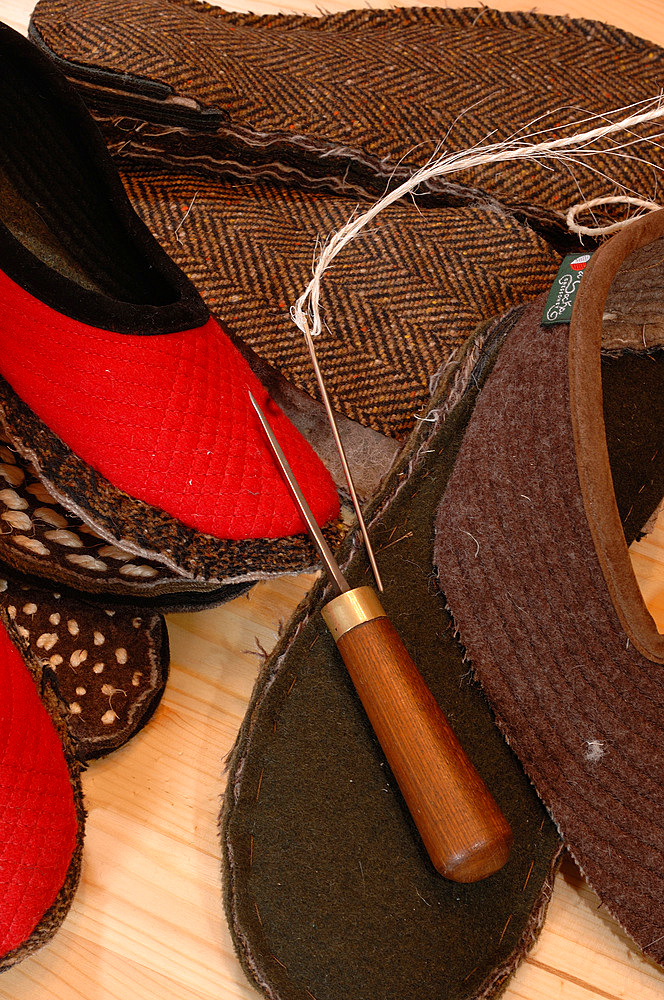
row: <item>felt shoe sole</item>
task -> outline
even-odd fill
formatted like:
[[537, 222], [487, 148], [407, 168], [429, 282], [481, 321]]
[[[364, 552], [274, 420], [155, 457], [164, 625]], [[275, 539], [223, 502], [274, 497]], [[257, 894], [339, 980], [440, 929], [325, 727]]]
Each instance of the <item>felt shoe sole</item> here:
[[[366, 516], [386, 591], [380, 598], [428, 685], [512, 826], [516, 842], [506, 867], [486, 881], [463, 887], [442, 880], [430, 864], [319, 611], [333, 595], [331, 585], [322, 581], [301, 608], [263, 669], [230, 762], [221, 825], [226, 912], [238, 955], [251, 981], [267, 994], [296, 999], [308, 992], [316, 997], [490, 997], [499, 992], [535, 938], [544, 918], [560, 843], [534, 790], [498, 733], [455, 632], [455, 626], [435, 579], [433, 522], [469, 426], [514, 333], [531, 314], [525, 305], [482, 327], [444, 373], [438, 395]], [[634, 517], [634, 535], [664, 496], [664, 462], [653, 469], [650, 452], [635, 457], [626, 443], [662, 426], [642, 387], [653, 361], [629, 355], [627, 364], [616, 365], [613, 356], [603, 360], [606, 435], [613, 458], [618, 508]], [[360, 538], [347, 539], [341, 554], [350, 585], [365, 583], [368, 570]], [[528, 716], [507, 732], [517, 750], [531, 729]], [[487, 462], [475, 462], [466, 475], [471, 488], [479, 491]], [[490, 636], [483, 608], [491, 607], [491, 595], [478, 590], [479, 629]], [[468, 559], [475, 559], [477, 533], [465, 523]], [[557, 759], [559, 741], [542, 743], [547, 761]], [[541, 355], [530, 347], [527, 355], [533, 370], [541, 371]], [[438, 537], [446, 537], [454, 526], [443, 518]], [[516, 672], [530, 687], [531, 665]], [[509, 600], [502, 578], [494, 592]], [[492, 517], [504, 517], [504, 508], [494, 504]], [[518, 420], [528, 424], [528, 410], [520, 409]], [[624, 407], [640, 393], [641, 405]], [[490, 429], [485, 436], [489, 449], [494, 439]]]
[[[349, 998], [493, 997], [533, 942], [544, 918], [560, 847], [557, 834], [523, 772], [496, 729], [480, 691], [468, 680], [468, 669], [433, 579], [431, 523], [452, 458], [475, 398], [510, 320], [488, 332], [482, 331], [446, 373], [445, 383], [416, 435], [368, 512], [371, 536], [387, 589], [380, 599], [429, 686], [513, 828], [515, 839], [508, 865], [486, 881], [464, 886], [444, 879], [433, 869], [319, 611], [333, 594], [327, 582], [315, 587], [263, 668], [230, 762], [221, 826], [226, 911], [238, 956], [251, 981], [268, 996], [343, 999]], [[366, 582], [367, 563], [360, 542], [348, 539], [343, 548], [344, 569], [351, 586]]]
[[[544, 301], [532, 304], [506, 341], [471, 419], [437, 517], [435, 558], [441, 584], [474, 669], [496, 713], [497, 721], [528, 772], [578, 864], [607, 909], [651, 958], [664, 965], [664, 800], [661, 734], [664, 711], [661, 682], [664, 642], [646, 608], [629, 560], [627, 545], [640, 532], [664, 491], [662, 449], [664, 358], [661, 313], [664, 212], [633, 223], [597, 250], [581, 280], [570, 325], [541, 326]], [[619, 353], [600, 362], [601, 337]]]

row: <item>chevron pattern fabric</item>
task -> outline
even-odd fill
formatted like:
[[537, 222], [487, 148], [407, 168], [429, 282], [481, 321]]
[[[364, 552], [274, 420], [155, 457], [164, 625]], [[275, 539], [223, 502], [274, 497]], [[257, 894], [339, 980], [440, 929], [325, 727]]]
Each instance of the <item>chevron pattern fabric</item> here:
[[[342, 252], [323, 282], [322, 308], [327, 327], [317, 348], [333, 405], [349, 417], [393, 437], [404, 437], [430, 396], [430, 380], [482, 321], [534, 296], [552, 281], [560, 259], [544, 240], [505, 213], [479, 208], [422, 208], [410, 202], [398, 203], [379, 215], [363, 236]], [[132, 203], [166, 249], [198, 287], [212, 311], [262, 357], [315, 397], [317, 390], [304, 340], [290, 319], [289, 309], [309, 281], [317, 240], [343, 224], [357, 207], [356, 199], [302, 190], [277, 183], [212, 180], [192, 174], [160, 172], [125, 165], [122, 176]]]
[[[406, 171], [425, 162], [442, 142], [452, 152], [490, 138], [507, 138], [530, 124], [530, 132], [551, 128], [556, 135], [570, 123], [658, 95], [662, 84], [663, 52], [659, 47], [609, 26], [591, 21], [480, 9], [400, 8], [386, 11], [356, 10], [321, 17], [236, 15], [192, 0], [39, 0], [32, 23], [47, 46], [63, 59], [95, 69], [105, 69], [168, 84], [177, 95], [222, 109], [234, 127], [246, 129], [249, 136], [285, 139], [292, 144], [294, 161], [345, 152], [347, 161], [384, 182], [396, 167]], [[609, 151], [588, 161], [492, 166], [452, 178], [460, 184], [482, 189], [511, 207], [536, 206], [553, 214], [585, 198], [612, 193], [619, 184], [648, 198], [656, 193], [656, 169], [664, 162], [663, 149], [637, 144], [627, 160]]]

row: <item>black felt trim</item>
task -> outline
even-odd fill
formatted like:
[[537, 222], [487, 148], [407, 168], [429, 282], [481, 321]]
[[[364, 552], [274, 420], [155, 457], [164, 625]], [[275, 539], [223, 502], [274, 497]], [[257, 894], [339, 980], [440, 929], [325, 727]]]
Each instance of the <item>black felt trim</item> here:
[[214, 106], [199, 106], [195, 108], [170, 100], [174, 95], [173, 88], [168, 84], [136, 75], [130, 72], [120, 72], [68, 60], [60, 56], [49, 47], [32, 19], [29, 25], [28, 36], [32, 43], [48, 56], [94, 105], [95, 109], [112, 111], [115, 115], [127, 115], [139, 118], [149, 109], [149, 120], [161, 124], [173, 124], [206, 132], [214, 131], [223, 123], [230, 121], [230, 115], [225, 109]]
[[28, 37], [32, 43], [51, 59], [66, 75], [92, 81], [102, 87], [107, 86], [152, 98], [160, 100], [165, 100], [173, 94], [173, 88], [169, 85], [160, 81], [152, 80], [129, 73], [121, 73], [89, 65], [78, 64], [69, 61], [59, 56], [47, 45], [35, 24], [31, 21], [28, 28]]
[[205, 323], [209, 313], [193, 285], [164, 252], [131, 207], [102, 138], [79, 96], [48, 57], [6, 25], [0, 25], [0, 56], [3, 78], [0, 94], [0, 125], [3, 135], [0, 164], [64, 246], [90, 274], [93, 282], [108, 292], [85, 288], [57, 271], [57, 262], [40, 260], [16, 239], [5, 225], [0, 222], [0, 268], [29, 293], [60, 312], [88, 324], [121, 333], [158, 334], [198, 327]]

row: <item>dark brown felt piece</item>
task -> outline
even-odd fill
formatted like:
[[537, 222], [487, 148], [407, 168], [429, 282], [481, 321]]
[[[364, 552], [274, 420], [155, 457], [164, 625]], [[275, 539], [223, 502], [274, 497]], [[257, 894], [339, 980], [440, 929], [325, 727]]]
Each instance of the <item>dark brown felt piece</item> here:
[[664, 449], [661, 445], [664, 420], [664, 394], [661, 389], [664, 382], [664, 352], [659, 348], [640, 354], [626, 353], [619, 357], [607, 356], [602, 358], [602, 379], [606, 436], [617, 504], [626, 540], [628, 545], [640, 536], [644, 527], [659, 505], [664, 495]]
[[[607, 908], [654, 961], [664, 962], [664, 856], [661, 729], [664, 710], [659, 666], [647, 659], [628, 641], [600, 568], [581, 494], [570, 416], [568, 361], [569, 327], [539, 327], [542, 302], [531, 305], [505, 342], [492, 376], [480, 396], [438, 513], [435, 558], [443, 588], [474, 669], [495, 710], [500, 725], [562, 831], [566, 845]], [[637, 468], [618, 469], [615, 462], [630, 455], [615, 443], [609, 447], [619, 508], [625, 511], [629, 496], [646, 471], [656, 479], [653, 496], [664, 491], [663, 466], [651, 463], [653, 438], [664, 424], [664, 393], [651, 380], [639, 386], [634, 358], [627, 356], [628, 377], [616, 376], [621, 359], [611, 361], [615, 387], [638, 395], [634, 436], [643, 430], [647, 441]], [[664, 363], [661, 353], [645, 359], [662, 385]]]
[[[78, 885], [80, 876], [86, 816], [80, 778], [81, 764], [77, 756], [75, 746], [64, 718], [62, 706], [49, 684], [45, 682], [41, 665], [34, 659], [25, 661], [40, 694], [41, 699], [51, 719], [61, 741], [72, 787], [77, 821], [77, 834], [76, 845], [60, 892], [29, 937], [19, 946], [0, 958], [0, 971], [10, 968], [29, 956], [48, 942], [58, 930], [69, 910]], [[0, 620], [11, 636], [11, 622], [4, 608], [0, 606]]]
[[[381, 191], [387, 180], [398, 181], [428, 160], [439, 141], [454, 152], [485, 140], [500, 141], [533, 122], [531, 132], [550, 127], [556, 135], [564, 124], [655, 97], [661, 88], [662, 49], [601, 22], [481, 9], [401, 8], [383, 11], [360, 9], [324, 16], [236, 14], [190, 0], [40, 0], [32, 16], [32, 35], [64, 61], [66, 70], [83, 82], [125, 157], [168, 158], [179, 167], [196, 154], [202, 168], [245, 174], [261, 170], [349, 190]], [[582, 163], [495, 165], [451, 177], [437, 186], [451, 203], [466, 203], [482, 196], [522, 210], [537, 224], [561, 227], [563, 210], [583, 199], [606, 194], [605, 173], [632, 189], [654, 194], [651, 160], [662, 165], [662, 151], [653, 146], [644, 160], [621, 161], [607, 153], [592, 159], [596, 173]], [[162, 129], [135, 127], [147, 120], [165, 123]], [[188, 107], [172, 102], [172, 95], [189, 99]]]
[[[458, 885], [439, 877], [428, 859], [318, 610], [331, 595], [329, 587], [318, 586], [298, 613], [262, 671], [230, 763], [230, 778], [221, 821], [226, 911], [240, 960], [252, 981], [271, 996], [325, 1000], [439, 997], [446, 1000], [495, 995], [536, 936], [544, 916], [560, 846], [556, 833], [514, 757], [497, 732], [481, 693], [473, 684], [432, 573], [433, 515], [477, 394], [499, 342], [521, 310], [494, 325], [483, 354], [476, 340], [449, 371], [449, 380], [431, 410], [436, 422], [425, 424], [370, 511], [371, 533], [387, 588], [382, 601], [432, 691], [514, 828], [516, 842], [508, 865], [491, 879], [472, 885]], [[346, 572], [352, 585], [367, 582], [365, 558], [348, 544]], [[461, 401], [446, 414], [455, 397]]]
[[163, 617], [156, 612], [97, 606], [68, 595], [24, 584], [8, 578], [0, 598], [0, 605], [6, 617], [8, 633], [31, 669], [39, 671], [45, 685], [53, 689], [79, 760], [86, 760], [103, 755], [122, 746], [147, 723], [159, 702], [168, 677], [169, 661], [168, 635]]

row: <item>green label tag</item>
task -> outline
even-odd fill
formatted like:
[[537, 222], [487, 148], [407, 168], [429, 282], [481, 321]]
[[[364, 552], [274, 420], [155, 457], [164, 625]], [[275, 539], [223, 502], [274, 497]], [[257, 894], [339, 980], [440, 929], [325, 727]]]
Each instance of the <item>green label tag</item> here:
[[590, 253], [566, 255], [563, 260], [546, 302], [544, 313], [542, 320], [542, 325], [552, 325], [570, 322], [573, 305], [584, 270], [591, 257]]

